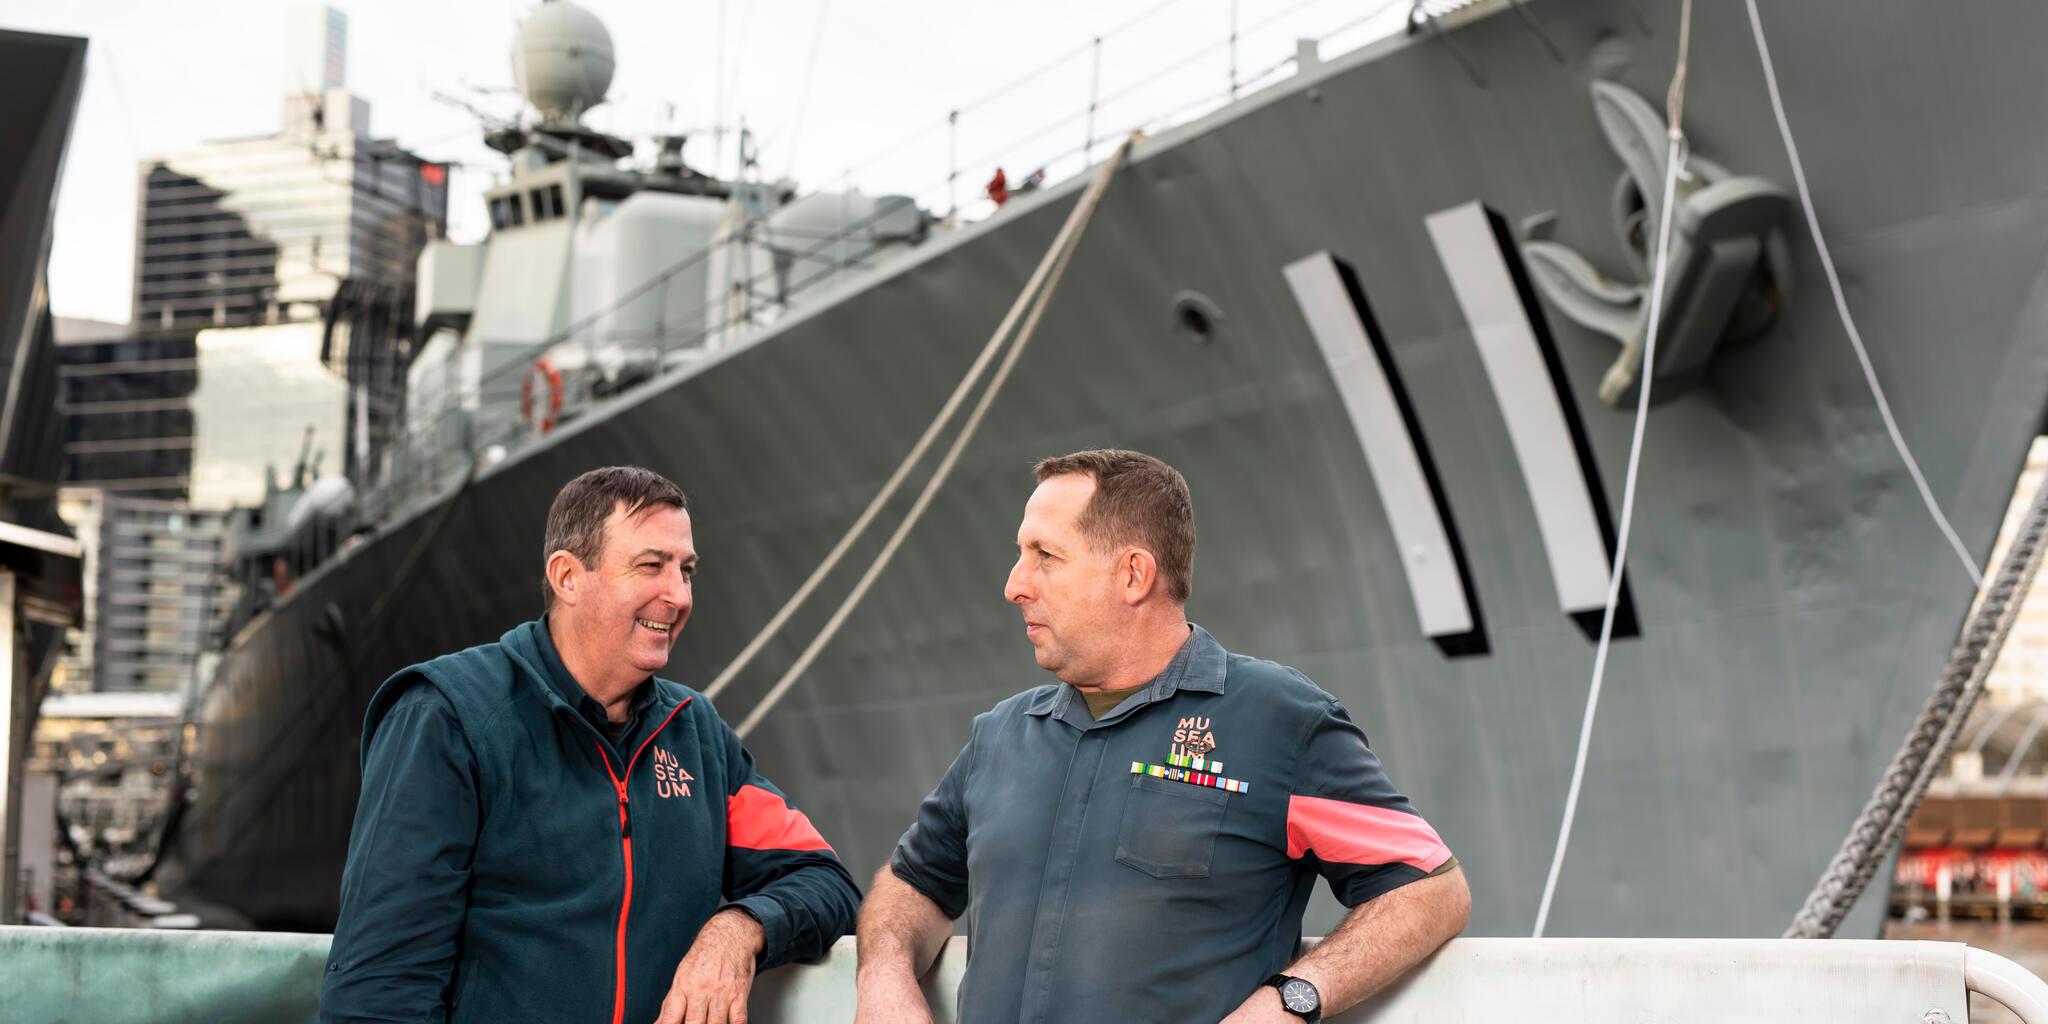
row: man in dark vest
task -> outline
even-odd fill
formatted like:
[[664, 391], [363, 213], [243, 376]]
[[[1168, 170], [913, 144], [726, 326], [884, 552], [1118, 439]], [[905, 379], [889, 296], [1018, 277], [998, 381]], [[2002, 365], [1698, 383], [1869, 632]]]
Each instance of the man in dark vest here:
[[370, 702], [363, 731], [363, 784], [342, 885], [341, 911], [322, 989], [322, 1021], [589, 1021], [723, 1024], [745, 1020], [747, 994], [757, 970], [819, 957], [851, 926], [860, 895], [830, 845], [756, 768], [751, 755], [700, 693], [656, 677], [690, 612], [697, 559], [685, 497], [675, 484], [645, 468], [613, 467], [584, 473], [562, 489], [549, 511], [544, 548], [546, 613], [488, 644], [407, 668], [386, 681]]

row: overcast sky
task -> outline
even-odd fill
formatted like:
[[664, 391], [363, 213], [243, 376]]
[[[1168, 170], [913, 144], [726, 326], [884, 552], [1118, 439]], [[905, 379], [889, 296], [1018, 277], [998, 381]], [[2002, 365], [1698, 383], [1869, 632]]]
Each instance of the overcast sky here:
[[[789, 174], [807, 191], [848, 180], [870, 191], [915, 193], [930, 208], [946, 207], [947, 111], [963, 107], [956, 140], [963, 204], [1000, 163], [1014, 177], [1061, 153], [1060, 174], [1079, 166], [1091, 86], [1098, 97], [1097, 136], [1175, 111], [1182, 118], [1221, 102], [1229, 84], [1229, 32], [1235, 7], [1239, 76], [1287, 75], [1296, 37], [1323, 38], [1326, 58], [1399, 27], [1408, 0], [1064, 0], [968, 5], [938, 0], [697, 0], [663, 3], [579, 0], [606, 23], [615, 44], [617, 70], [607, 103], [588, 118], [601, 129], [641, 138], [662, 131], [696, 131], [685, 156], [702, 170], [730, 174], [738, 147], [708, 130], [745, 121], [760, 140], [761, 165], [770, 178]], [[137, 165], [145, 156], [214, 139], [277, 131], [284, 92], [286, 15], [295, 0], [0, 0], [0, 27], [77, 35], [89, 38], [85, 93], [61, 186], [50, 279], [56, 314], [125, 322], [129, 316]], [[478, 195], [503, 159], [481, 145], [475, 118], [433, 94], [449, 94], [504, 116], [518, 111], [508, 60], [516, 25], [532, 0], [336, 0], [348, 19], [347, 87], [372, 104], [372, 131], [435, 159], [460, 161], [451, 196], [451, 237], [477, 241], [485, 225]], [[1098, 79], [1091, 39], [1105, 33]]]

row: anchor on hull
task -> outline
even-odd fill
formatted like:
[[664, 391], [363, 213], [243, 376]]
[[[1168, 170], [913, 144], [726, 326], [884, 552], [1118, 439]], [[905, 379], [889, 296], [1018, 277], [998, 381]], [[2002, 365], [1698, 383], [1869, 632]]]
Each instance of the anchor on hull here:
[[[1655, 375], [1654, 401], [1667, 401], [1695, 387], [1716, 351], [1724, 344], [1754, 337], [1770, 326], [1787, 297], [1789, 257], [1779, 224], [1789, 204], [1789, 195], [1774, 183], [1758, 176], [1738, 176], [1706, 158], [1686, 154], [1676, 194]], [[1547, 213], [1525, 224], [1523, 252], [1532, 280], [1551, 306], [1574, 322], [1619, 341], [1621, 353], [1602, 378], [1598, 396], [1611, 407], [1633, 405], [1640, 385], [1652, 270], [1646, 257], [1661, 218], [1661, 189], [1666, 171], [1667, 124], [1643, 98], [1613, 82], [1595, 81], [1590, 91], [1601, 128], [1626, 168], [1614, 186], [1610, 209], [1635, 279], [1627, 282], [1607, 276], [1577, 251], [1547, 238], [1553, 217]]]

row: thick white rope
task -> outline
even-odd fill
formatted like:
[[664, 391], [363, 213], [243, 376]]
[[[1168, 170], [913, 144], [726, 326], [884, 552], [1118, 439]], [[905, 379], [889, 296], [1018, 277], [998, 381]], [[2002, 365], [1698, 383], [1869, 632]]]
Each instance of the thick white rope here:
[[1683, 0], [1678, 55], [1667, 101], [1668, 133], [1667, 164], [1651, 285], [1636, 415], [1627, 464], [1618, 531], [1607, 596], [1563, 816], [1532, 933], [1537, 938], [1544, 936], [1570, 838], [1583, 785], [1589, 749], [1604, 681], [1631, 531], [1642, 449], [1649, 412], [1671, 231], [1674, 215], [1676, 183], [1683, 172], [1685, 157], [1680, 121], [1688, 56], [1692, 0]]
[[1050, 275], [1060, 253], [1072, 245], [1083, 222], [1084, 204], [1078, 203], [1006, 315], [955, 389], [913, 446], [859, 516], [799, 588], [703, 692], [713, 700], [742, 672], [836, 567], [895, 494], [926, 454], [993, 360]]
[[975, 434], [1032, 337], [1084, 233], [1115, 174], [1139, 137], [1133, 132], [1106, 161], [1077, 203], [1061, 236], [1048, 255], [1050, 262], [1043, 289], [1031, 298], [1030, 311], [987, 386], [909, 510], [847, 596], [794, 663], [734, 730], [743, 739], [774, 709], [835, 636], [888, 565], [935, 498]]
[[1889, 405], [1859, 331], [1848, 308], [1831, 254], [1823, 235], [1781, 97], [1779, 86], [1759, 17], [1756, 0], [1745, 0], [1773, 111], [1791, 167], [1799, 199], [1839, 315], [1894, 448], [1903, 461], [1929, 513], [1955, 553], [1976, 590], [1983, 590], [1983, 575], [1936, 500], [1916, 460], [1907, 445]]

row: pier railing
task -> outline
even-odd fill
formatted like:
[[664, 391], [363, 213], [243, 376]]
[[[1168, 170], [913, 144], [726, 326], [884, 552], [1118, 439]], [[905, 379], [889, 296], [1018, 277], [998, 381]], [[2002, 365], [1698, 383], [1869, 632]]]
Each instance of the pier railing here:
[[[1737, 939], [1472, 939], [1456, 939], [1392, 989], [1331, 1020], [1333, 1024], [1429, 1024], [1449, 1020], [1636, 1024], [1641, 1021], [1789, 1020], [1810, 1023], [1969, 1021], [1971, 993], [1990, 997], [2028, 1024], [2048, 1024], [2048, 984], [2006, 958], [1958, 943], [1924, 941]], [[173, 1022], [314, 1024], [328, 935], [11, 927], [0, 929], [0, 1001], [10, 1021], [92, 1021], [98, 1024], [169, 1024]], [[827, 1024], [853, 1020], [855, 948], [848, 937], [820, 963], [779, 968], [759, 977], [749, 1000], [749, 1019], [757, 1024]], [[955, 995], [966, 967], [966, 940], [955, 937], [923, 984], [936, 1024], [954, 1024]]]
[[[1473, 0], [1433, 0], [1419, 8], [1412, 0], [1296, 0], [1259, 5], [1241, 0], [1162, 0], [1024, 75], [954, 107], [851, 164], [817, 191], [899, 195], [936, 217], [941, 231], [997, 216], [1001, 205], [984, 190], [985, 178], [1002, 167], [1014, 191], [1035, 175], [1044, 188], [1078, 175], [1134, 129], [1156, 133], [1194, 121], [1337, 53], [1410, 28], [1440, 8], [1468, 7]], [[393, 445], [378, 479], [365, 482], [368, 518], [377, 522], [440, 497], [473, 467], [502, 460], [538, 439], [543, 418], [567, 423], [633, 386], [752, 340], [792, 307], [827, 302], [834, 287], [877, 269], [892, 253], [870, 237], [878, 221], [894, 212], [885, 208], [823, 236], [802, 237], [754, 216], [720, 239], [633, 285], [612, 302], [537, 343], [503, 344], [483, 372], [466, 381], [455, 373], [433, 393], [408, 400], [416, 415]], [[622, 332], [608, 325], [634, 301], [669, 306], [669, 292], [687, 273], [724, 268], [695, 309], [644, 331]], [[545, 417], [550, 382], [536, 364], [543, 357], [566, 352], [586, 367], [621, 356], [632, 365], [562, 379], [562, 411]], [[1019, 119], [1043, 110], [1047, 94], [1071, 94], [1078, 102], [1066, 113], [1037, 124]], [[774, 254], [769, 271], [755, 273], [756, 254]], [[1190, 43], [1182, 48], [1161, 47], [1161, 39]], [[493, 339], [472, 337], [464, 343], [490, 346]]]

